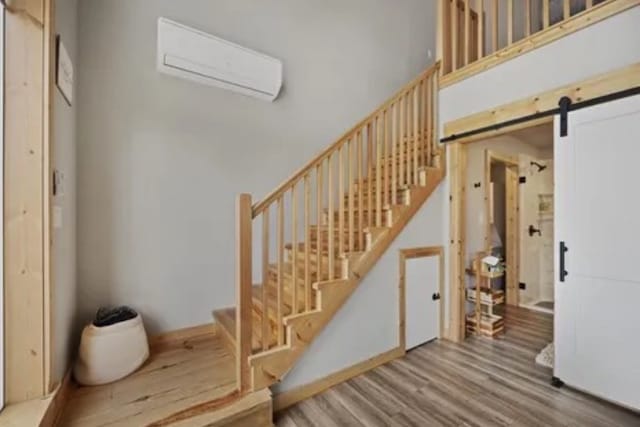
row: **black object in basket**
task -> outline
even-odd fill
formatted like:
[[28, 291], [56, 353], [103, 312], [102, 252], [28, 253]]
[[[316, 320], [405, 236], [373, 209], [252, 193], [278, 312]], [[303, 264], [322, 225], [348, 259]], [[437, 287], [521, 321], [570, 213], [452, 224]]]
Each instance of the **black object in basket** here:
[[137, 312], [131, 308], [126, 306], [122, 306], [113, 308], [106, 307], [102, 307], [98, 309], [96, 316], [92, 324], [97, 327], [103, 327], [108, 326], [125, 321], [135, 318], [137, 316]]

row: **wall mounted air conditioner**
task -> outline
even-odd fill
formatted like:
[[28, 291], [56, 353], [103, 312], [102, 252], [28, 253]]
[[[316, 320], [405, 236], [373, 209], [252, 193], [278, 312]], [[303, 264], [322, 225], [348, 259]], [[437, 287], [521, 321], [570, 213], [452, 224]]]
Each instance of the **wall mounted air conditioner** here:
[[276, 100], [282, 85], [282, 61], [200, 31], [162, 17], [158, 21], [158, 38], [157, 67], [160, 72], [201, 83], [230, 90], [261, 99], [271, 101]]

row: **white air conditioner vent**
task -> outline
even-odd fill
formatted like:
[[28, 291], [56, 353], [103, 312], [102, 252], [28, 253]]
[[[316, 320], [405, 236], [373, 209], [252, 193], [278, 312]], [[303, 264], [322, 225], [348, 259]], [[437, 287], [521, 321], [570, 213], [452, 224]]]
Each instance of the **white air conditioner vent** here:
[[271, 101], [276, 100], [282, 85], [282, 61], [200, 31], [161, 17], [158, 21], [158, 44], [157, 67], [160, 72], [202, 83], [230, 90], [261, 99]]

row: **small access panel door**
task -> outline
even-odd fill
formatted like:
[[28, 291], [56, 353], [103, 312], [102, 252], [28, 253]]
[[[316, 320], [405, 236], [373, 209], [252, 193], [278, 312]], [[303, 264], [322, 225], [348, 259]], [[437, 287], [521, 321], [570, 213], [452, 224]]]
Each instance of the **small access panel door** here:
[[640, 96], [634, 96], [569, 112], [567, 136], [560, 137], [560, 118], [555, 119], [555, 243], [555, 358], [554, 375], [569, 385], [631, 408], [640, 409], [640, 243]]
[[435, 339], [439, 337], [440, 302], [439, 279], [439, 256], [434, 256], [407, 259], [405, 264], [406, 338], [406, 350], [410, 349]]

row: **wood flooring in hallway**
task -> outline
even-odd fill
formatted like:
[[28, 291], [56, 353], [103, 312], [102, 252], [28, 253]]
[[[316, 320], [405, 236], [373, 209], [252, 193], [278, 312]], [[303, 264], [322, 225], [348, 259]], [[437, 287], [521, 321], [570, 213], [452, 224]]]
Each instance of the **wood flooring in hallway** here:
[[535, 355], [552, 339], [553, 320], [551, 315], [520, 308], [509, 308], [506, 314], [506, 333], [500, 340], [472, 337], [460, 344], [451, 343], [443, 340], [432, 342], [410, 351], [405, 356], [352, 379], [276, 414], [275, 420], [277, 427], [336, 426], [488, 426], [640, 426], [640, 415], [566, 387], [556, 389], [550, 385], [551, 370], [534, 364]]

